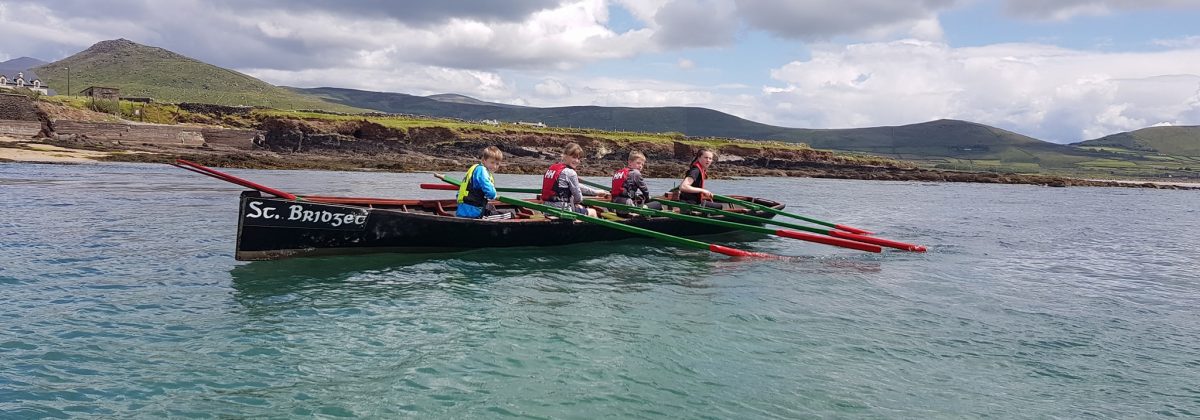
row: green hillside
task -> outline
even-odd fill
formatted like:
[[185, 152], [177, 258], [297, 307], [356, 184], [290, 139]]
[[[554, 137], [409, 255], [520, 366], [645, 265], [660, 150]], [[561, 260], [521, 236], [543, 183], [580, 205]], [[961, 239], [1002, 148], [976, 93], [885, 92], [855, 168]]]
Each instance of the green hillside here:
[[542, 122], [552, 126], [655, 133], [676, 132], [698, 137], [720, 137], [805, 143], [815, 148], [866, 153], [924, 162], [928, 165], [954, 169], [1012, 172], [1050, 172], [1076, 169], [1078, 164], [1113, 157], [1111, 153], [1081, 149], [1047, 142], [982, 124], [952, 120], [942, 120], [902, 126], [843, 129], [806, 129], [781, 127], [758, 123], [710, 109], [694, 107], [663, 107], [641, 108], [586, 106], [543, 108], [527, 107], [503, 107], [481, 101], [467, 100], [448, 101], [397, 93], [374, 92], [336, 88], [295, 89], [294, 90], [346, 105], [398, 113], [476, 120], [488, 120]]
[[161, 48], [142, 45], [123, 39], [100, 42], [81, 52], [59, 61], [34, 68], [41, 80], [60, 92], [67, 92], [67, 67], [70, 67], [70, 88], [75, 96], [90, 85], [120, 88], [122, 96], [150, 97], [157, 101], [172, 102], [191, 102], [268, 107], [284, 109], [314, 109], [345, 112], [362, 112], [358, 108], [332, 103], [277, 87], [241, 73], [204, 63]]
[[1146, 128], [1130, 132], [1120, 133], [1096, 139], [1072, 144], [1075, 146], [1089, 148], [1104, 148], [1123, 149], [1133, 152], [1146, 152], [1170, 155], [1200, 157], [1200, 126], [1165, 126]]

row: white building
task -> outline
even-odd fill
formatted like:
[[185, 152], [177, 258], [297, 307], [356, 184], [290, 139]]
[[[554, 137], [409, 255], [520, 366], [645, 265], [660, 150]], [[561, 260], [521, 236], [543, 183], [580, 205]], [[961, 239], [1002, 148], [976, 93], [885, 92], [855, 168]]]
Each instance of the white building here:
[[14, 90], [18, 88], [26, 88], [44, 95], [49, 95], [48, 88], [38, 79], [34, 79], [30, 81], [26, 81], [23, 72], [18, 72], [15, 79], [8, 79], [6, 75], [0, 74], [0, 89], [7, 90]]

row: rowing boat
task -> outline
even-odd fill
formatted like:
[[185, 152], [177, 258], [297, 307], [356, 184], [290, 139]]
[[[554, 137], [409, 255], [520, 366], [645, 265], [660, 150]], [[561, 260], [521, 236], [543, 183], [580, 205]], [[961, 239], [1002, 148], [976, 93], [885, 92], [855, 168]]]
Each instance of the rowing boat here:
[[[494, 203], [500, 211], [513, 213], [513, 218], [488, 220], [454, 217], [456, 200], [404, 200], [311, 196], [293, 199], [267, 196], [256, 190], [241, 193], [235, 259], [240, 260], [272, 260], [292, 257], [393, 252], [406, 253], [450, 252], [481, 248], [540, 247], [635, 238], [637, 234], [576, 220], [548, 217], [540, 213], [498, 202]], [[713, 225], [690, 223], [666, 217], [617, 216], [608, 212], [607, 218], [615, 222], [671, 235], [689, 237], [726, 233], [737, 229]], [[767, 199], [738, 196], [743, 200], [774, 209], [783, 209], [785, 205]], [[734, 206], [731, 211], [764, 218], [774, 217], [773, 213]]]

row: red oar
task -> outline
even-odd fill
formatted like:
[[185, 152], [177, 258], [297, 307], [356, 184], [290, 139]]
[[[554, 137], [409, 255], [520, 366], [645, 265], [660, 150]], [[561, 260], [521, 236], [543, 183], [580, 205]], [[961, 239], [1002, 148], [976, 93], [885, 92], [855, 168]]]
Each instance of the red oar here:
[[695, 223], [708, 224], [734, 229], [773, 235], [812, 242], [876, 253], [882, 252], [880, 246], [849, 240], [782, 229], [776, 229], [750, 225], [723, 220], [712, 219], [704, 217], [682, 214], [669, 211], [663, 211], [596, 200], [584, 199], [584, 204], [636, 213], [648, 216], [666, 217]]
[[833, 229], [821, 229], [784, 222], [777, 220], [764, 218], [721, 210], [709, 208], [702, 206], [656, 198], [655, 200], [669, 206], [711, 214], [723, 215], [733, 219], [744, 220], [750, 222], [762, 224], [769, 224], [786, 227], [807, 232], [837, 237], [870, 244], [916, 252], [927, 252], [924, 246], [885, 239], [872, 236], [855, 234]]
[[282, 198], [295, 201], [298, 197], [296, 195], [248, 181], [204, 166], [196, 163], [181, 159], [177, 159], [175, 166], [190, 170], [232, 183], [263, 192]]

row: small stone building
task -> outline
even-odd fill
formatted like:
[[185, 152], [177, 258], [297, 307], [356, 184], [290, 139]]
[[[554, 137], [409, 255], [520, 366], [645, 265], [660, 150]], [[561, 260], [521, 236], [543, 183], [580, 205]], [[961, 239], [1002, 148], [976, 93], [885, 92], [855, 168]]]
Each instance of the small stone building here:
[[118, 88], [94, 86], [91, 86], [81, 91], [81, 95], [98, 100], [105, 100], [118, 101], [120, 97], [120, 92]]

